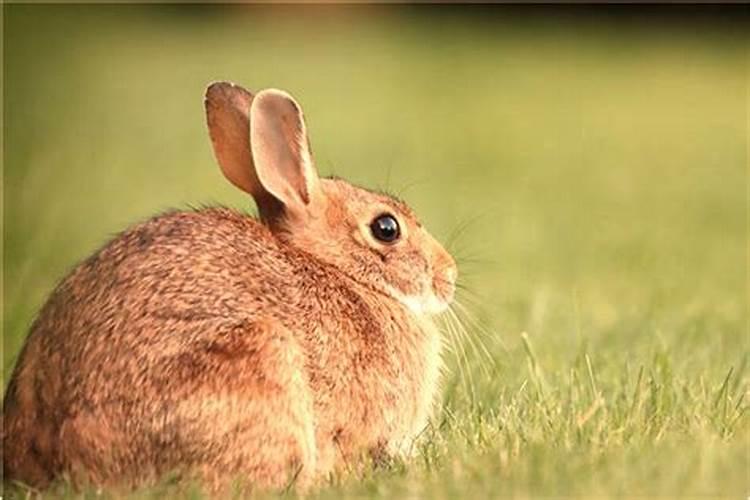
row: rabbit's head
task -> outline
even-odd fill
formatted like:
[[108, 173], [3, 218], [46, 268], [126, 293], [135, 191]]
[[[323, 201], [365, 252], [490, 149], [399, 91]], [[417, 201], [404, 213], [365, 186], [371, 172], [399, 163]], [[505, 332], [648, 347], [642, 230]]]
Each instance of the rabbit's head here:
[[437, 313], [445, 309], [452, 300], [457, 272], [455, 261], [419, 222], [410, 208], [401, 201], [387, 195], [362, 189], [340, 179], [319, 177], [313, 162], [302, 111], [293, 98], [283, 91], [268, 89], [254, 95], [239, 86], [219, 81], [209, 86], [206, 95], [206, 109], [209, 132], [218, 162], [224, 174], [231, 183], [254, 197], [262, 220], [278, 238], [336, 268], [365, 287], [399, 301], [417, 314]]

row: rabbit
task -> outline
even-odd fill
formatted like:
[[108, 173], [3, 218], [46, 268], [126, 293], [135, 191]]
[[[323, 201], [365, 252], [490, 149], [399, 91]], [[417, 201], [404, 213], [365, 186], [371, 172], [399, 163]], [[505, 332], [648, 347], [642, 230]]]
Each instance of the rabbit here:
[[9, 382], [4, 399], [4, 478], [43, 489], [62, 477], [76, 485], [135, 488], [155, 483], [166, 473], [197, 479], [216, 491], [238, 478], [254, 489], [310, 488], [370, 457], [408, 457], [415, 438], [426, 426], [438, 400], [442, 340], [433, 318], [448, 307], [454, 295], [458, 267], [449, 253], [431, 236], [404, 202], [385, 194], [357, 187], [339, 178], [320, 178], [313, 161], [302, 109], [288, 93], [270, 88], [254, 94], [233, 83], [215, 82], [206, 89], [205, 104], [209, 136], [221, 171], [233, 185], [252, 196], [258, 208], [258, 218], [219, 206], [164, 213], [124, 231], [75, 268], [52, 293], [32, 325]]

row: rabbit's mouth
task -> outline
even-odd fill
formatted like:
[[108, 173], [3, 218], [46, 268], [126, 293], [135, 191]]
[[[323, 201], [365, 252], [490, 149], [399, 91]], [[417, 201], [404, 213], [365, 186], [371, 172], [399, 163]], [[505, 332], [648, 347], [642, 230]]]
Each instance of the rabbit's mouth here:
[[456, 288], [457, 270], [454, 264], [453, 266], [442, 268], [439, 273], [436, 273], [432, 280], [432, 292], [436, 299], [445, 303], [445, 308], [447, 308], [453, 300]]
[[433, 281], [433, 286], [424, 286], [423, 293], [416, 295], [407, 295], [393, 287], [389, 287], [389, 294], [404, 305], [412, 312], [418, 316], [439, 314], [447, 310], [453, 298], [455, 286], [451, 280], [433, 280]]
[[434, 294], [431, 293], [424, 296], [405, 296], [397, 297], [399, 301], [403, 303], [409, 310], [418, 315], [434, 315], [439, 314], [448, 309], [450, 303], [440, 299]]

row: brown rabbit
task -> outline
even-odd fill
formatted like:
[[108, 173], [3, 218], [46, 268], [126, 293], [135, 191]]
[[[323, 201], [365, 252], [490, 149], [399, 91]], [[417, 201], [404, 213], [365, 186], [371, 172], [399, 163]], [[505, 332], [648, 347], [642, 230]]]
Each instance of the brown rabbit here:
[[209, 85], [205, 101], [209, 132], [218, 162], [229, 181], [256, 199], [261, 220], [222, 207], [166, 213], [128, 229], [77, 267], [55, 290], [34, 323], [15, 368], [4, 399], [4, 477], [42, 488], [63, 475], [77, 483], [131, 487], [151, 483], [168, 471], [199, 478], [215, 489], [238, 477], [260, 488], [282, 488], [289, 484], [309, 485], [368, 453], [379, 456], [408, 453], [414, 439], [425, 426], [436, 396], [440, 367], [441, 338], [428, 319], [451, 303], [457, 271], [454, 260], [417, 220], [404, 202], [335, 179], [319, 178], [313, 163], [302, 112], [291, 96], [279, 90], [263, 90], [254, 96], [239, 86], [223, 82]]

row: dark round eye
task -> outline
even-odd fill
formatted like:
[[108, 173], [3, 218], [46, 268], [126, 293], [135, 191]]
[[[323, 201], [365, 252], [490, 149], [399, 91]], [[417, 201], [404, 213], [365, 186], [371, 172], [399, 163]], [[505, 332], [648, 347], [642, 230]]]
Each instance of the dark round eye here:
[[400, 237], [400, 230], [399, 225], [395, 217], [386, 213], [378, 216], [374, 219], [370, 225], [371, 231], [375, 239], [385, 243], [393, 243]]

